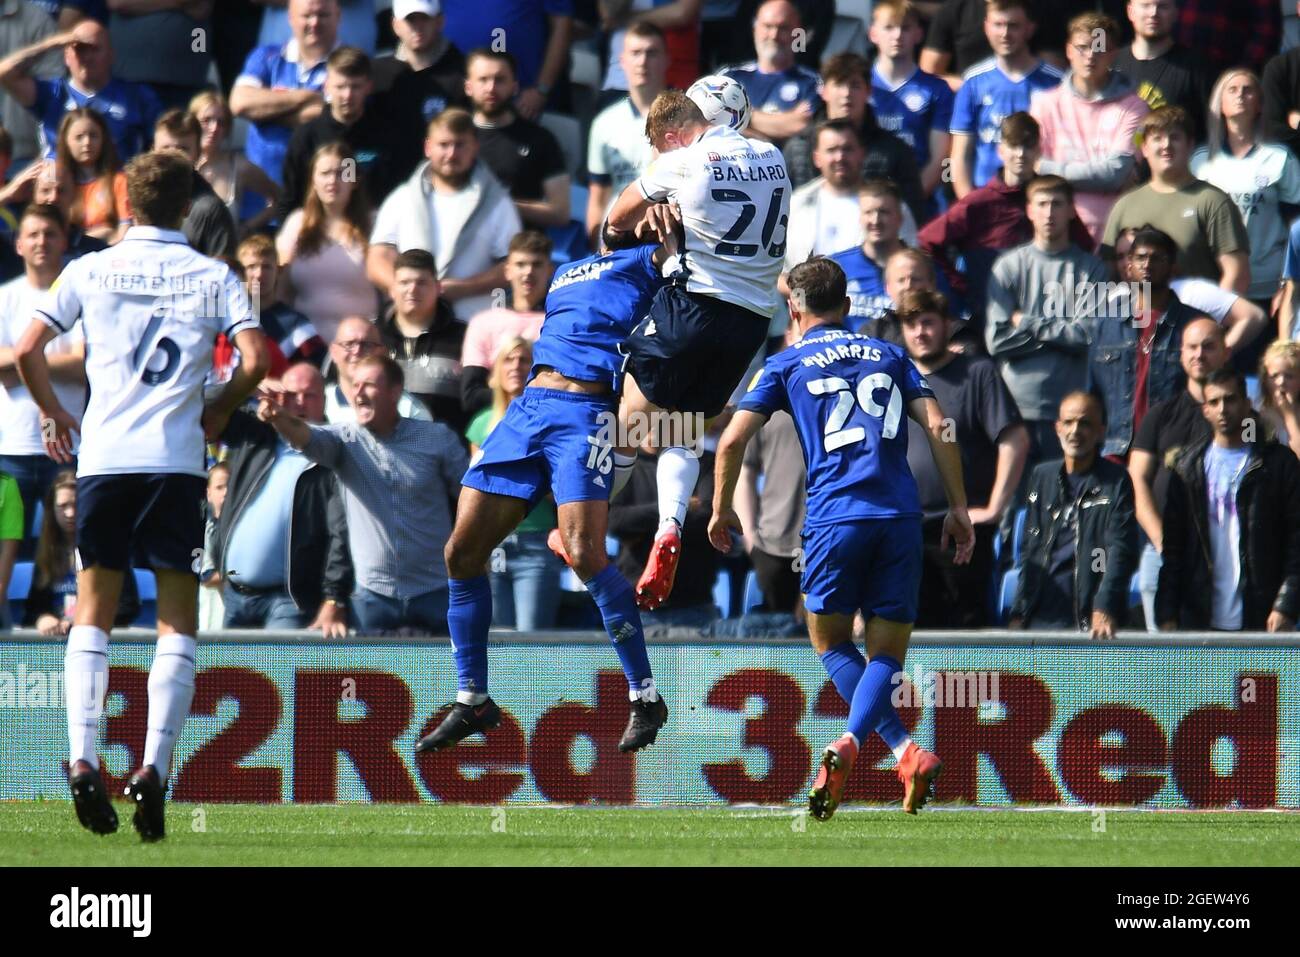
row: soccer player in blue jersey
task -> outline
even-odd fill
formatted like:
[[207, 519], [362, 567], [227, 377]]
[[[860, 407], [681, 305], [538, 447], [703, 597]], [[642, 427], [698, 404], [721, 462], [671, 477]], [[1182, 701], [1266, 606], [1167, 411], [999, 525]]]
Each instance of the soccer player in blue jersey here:
[[871, 106], [881, 127], [893, 133], [914, 149], [925, 196], [931, 196], [940, 185], [951, 142], [949, 130], [954, 100], [953, 92], [943, 79], [920, 69], [916, 61], [916, 50], [925, 35], [918, 12], [909, 0], [881, 0], [872, 8], [870, 38], [878, 51], [871, 73]]
[[[950, 503], [943, 527], [943, 546], [955, 539], [957, 564], [970, 561], [975, 535], [968, 515], [958, 445], [944, 439], [944, 415], [925, 380], [900, 346], [846, 331], [842, 322], [848, 309], [845, 274], [833, 261], [819, 256], [795, 267], [789, 275], [789, 312], [801, 340], [769, 359], [755, 379], [719, 443], [716, 455], [714, 511], [708, 533], [714, 546], [725, 551], [740, 523], [732, 505], [745, 446], [776, 410], [787, 411], [795, 422], [807, 467], [807, 510], [803, 536], [805, 565], [801, 584], [811, 640], [839, 693], [851, 704], [846, 733], [825, 749], [809, 799], [810, 811], [819, 820], [829, 819], [840, 803], [844, 785], [865, 736], [875, 730], [898, 758], [898, 775], [905, 788], [903, 810], [913, 814], [923, 805], [943, 764], [912, 741], [892, 705], [891, 694], [902, 667], [916, 613], [922, 562], [921, 512], [916, 484], [907, 464], [907, 415], [924, 427]], [[852, 642], [853, 619], [860, 610], [866, 621], [866, 660]]]
[[[662, 265], [677, 250], [672, 209], [660, 205], [649, 210], [634, 233], [604, 229], [605, 252], [564, 266], [554, 276], [546, 300], [546, 317], [534, 349], [530, 381], [482, 446], [482, 456], [464, 476], [454, 528], [444, 550], [449, 579], [448, 622], [459, 679], [457, 698], [446, 718], [416, 745], [417, 752], [443, 750], [469, 735], [498, 726], [501, 712], [488, 695], [487, 637], [492, 616], [492, 599], [487, 570], [491, 553], [548, 491], [554, 494], [566, 560], [583, 581], [600, 612], [628, 679], [631, 713], [619, 750], [632, 752], [652, 743], [667, 718], [667, 708], [655, 687], [632, 586], [607, 559], [605, 548], [609, 496], [632, 471], [614, 469], [612, 440], [615, 433], [617, 395], [624, 359], [618, 348], [647, 311], [662, 283]], [[662, 240], [661, 246], [641, 242], [648, 229]]]
[[1059, 85], [1063, 75], [1060, 70], [1034, 56], [1029, 45], [1035, 26], [1028, 0], [988, 0], [983, 29], [995, 55], [974, 65], [963, 76], [963, 83], [955, 98], [950, 126], [952, 137], [952, 181], [958, 199], [989, 181], [1001, 166], [997, 150], [1001, 122], [1012, 113], [1029, 110], [1032, 93]]

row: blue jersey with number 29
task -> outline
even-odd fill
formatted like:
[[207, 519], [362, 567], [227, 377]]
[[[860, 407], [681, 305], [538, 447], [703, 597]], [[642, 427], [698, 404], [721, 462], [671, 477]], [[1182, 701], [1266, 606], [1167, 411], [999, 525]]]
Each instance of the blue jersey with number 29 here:
[[768, 359], [738, 407], [767, 416], [784, 409], [794, 418], [808, 471], [806, 529], [849, 520], [921, 516], [917, 486], [907, 463], [907, 406], [913, 399], [934, 396], [929, 385], [901, 348], [885, 341], [846, 331], [841, 325], [815, 327], [805, 338]]

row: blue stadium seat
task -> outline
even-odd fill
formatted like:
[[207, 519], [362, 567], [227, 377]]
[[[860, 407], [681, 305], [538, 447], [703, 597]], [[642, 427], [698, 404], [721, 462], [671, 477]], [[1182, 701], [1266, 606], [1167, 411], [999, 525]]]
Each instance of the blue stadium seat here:
[[1019, 565], [1027, 516], [1027, 508], [1020, 508], [1016, 513], [1014, 521], [1012, 541], [1012, 561], [1014, 565]]
[[725, 570], [719, 570], [713, 589], [713, 600], [722, 618], [731, 618], [731, 600], [730, 577]]
[[140, 569], [133, 570], [140, 600], [140, 611], [136, 618], [131, 623], [133, 627], [150, 628], [156, 626], [157, 614], [157, 600], [156, 577], [152, 571]]
[[1140, 573], [1136, 571], [1132, 576], [1130, 581], [1129, 598], [1129, 608], [1138, 608], [1142, 606], [1142, 597], [1139, 585]]
[[619, 539], [611, 535], [607, 535], [605, 540], [607, 556], [612, 559], [618, 555], [620, 550], [620, 544]]
[[752, 569], [746, 576], [744, 598], [744, 612], [747, 613], [764, 605], [764, 597], [758, 582], [756, 574]]
[[32, 519], [29, 528], [29, 537], [38, 538], [40, 534], [44, 511], [43, 499], [38, 499], [34, 509]]
[[1003, 577], [1000, 585], [997, 609], [997, 619], [1000, 624], [1005, 624], [1009, 610], [1014, 599], [1020, 575], [1020, 568], [1012, 568]]
[[15, 563], [10, 581], [7, 598], [9, 602], [12, 621], [16, 625], [22, 621], [26, 600], [30, 591], [34, 567], [33, 563], [29, 561]]
[[1261, 384], [1258, 376], [1255, 375], [1245, 376], [1247, 394], [1253, 405], [1257, 405], [1261, 397]]

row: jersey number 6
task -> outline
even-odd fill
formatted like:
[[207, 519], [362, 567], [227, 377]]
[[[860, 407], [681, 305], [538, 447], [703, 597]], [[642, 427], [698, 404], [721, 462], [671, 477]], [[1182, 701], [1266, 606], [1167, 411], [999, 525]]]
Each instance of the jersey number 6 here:
[[773, 190], [764, 220], [759, 243], [741, 243], [737, 242], [746, 232], [756, 215], [757, 208], [748, 192], [732, 189], [713, 189], [710, 194], [715, 202], [742, 204], [739, 218], [715, 246], [714, 254], [745, 258], [753, 257], [758, 254], [761, 245], [771, 258], [782, 258], [785, 254], [784, 232], [781, 243], [772, 242], [774, 231], [779, 224], [783, 229], [787, 226], [788, 218], [780, 215], [781, 203], [785, 188], [779, 187]]
[[[141, 376], [141, 382], [148, 386], [156, 386], [170, 379], [179, 369], [181, 354], [179, 346], [171, 339], [164, 336], [155, 343], [150, 343], [166, 316], [165, 305], [159, 304], [154, 310], [140, 342], [133, 355], [132, 369], [139, 369], [143, 361], [148, 363]], [[152, 367], [156, 357], [160, 352], [164, 357], [163, 366], [156, 368]]]
[[[854, 392], [849, 382], [839, 377], [828, 377], [807, 382], [808, 388], [813, 395], [836, 395], [836, 403], [827, 420], [824, 430], [824, 447], [827, 452], [832, 452], [844, 446], [865, 440], [866, 434], [865, 427], [843, 428], [854, 407]], [[857, 385], [856, 394], [857, 403], [866, 414], [879, 418], [883, 416], [882, 439], [891, 439], [897, 435], [903, 417], [903, 397], [889, 374], [878, 372], [862, 378]], [[888, 406], [882, 406], [875, 401], [874, 394], [878, 390], [889, 390]]]

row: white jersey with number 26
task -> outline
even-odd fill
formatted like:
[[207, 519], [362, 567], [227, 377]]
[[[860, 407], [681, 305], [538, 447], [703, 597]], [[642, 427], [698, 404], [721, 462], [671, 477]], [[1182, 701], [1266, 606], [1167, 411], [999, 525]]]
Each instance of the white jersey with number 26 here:
[[91, 395], [83, 418], [78, 476], [130, 473], [176, 473], [205, 476], [205, 441], [200, 422], [204, 403], [204, 381], [211, 367], [214, 342], [222, 331], [232, 338], [242, 330], [260, 328], [242, 285], [228, 266], [192, 250], [181, 232], [134, 225], [118, 245], [78, 258], [66, 267], [36, 312], [52, 328], [65, 333], [81, 320], [86, 341], [86, 373]]
[[770, 318], [778, 306], [776, 285], [783, 266], [790, 204], [790, 185], [781, 151], [771, 143], [749, 139], [726, 127], [711, 127], [691, 145], [660, 155], [637, 182], [642, 195], [646, 200], [674, 202], [680, 209], [686, 239], [683, 257], [687, 273], [686, 290], [718, 298]]

